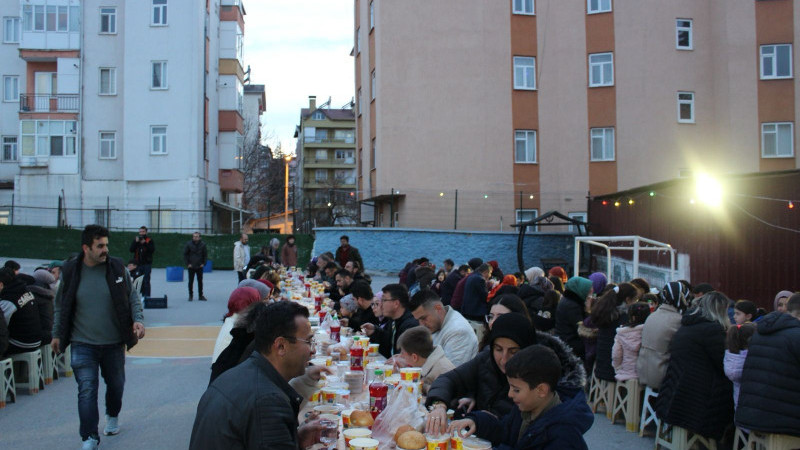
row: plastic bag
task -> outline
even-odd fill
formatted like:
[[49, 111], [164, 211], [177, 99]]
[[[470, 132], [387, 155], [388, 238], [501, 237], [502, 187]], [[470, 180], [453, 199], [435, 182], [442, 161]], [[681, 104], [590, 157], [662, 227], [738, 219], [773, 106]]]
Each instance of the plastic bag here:
[[390, 450], [395, 448], [394, 435], [399, 427], [403, 425], [408, 425], [418, 430], [423, 428], [426, 412], [424, 408], [419, 404], [417, 399], [418, 395], [412, 393], [405, 389], [395, 388], [389, 392], [387, 407], [376, 418], [372, 430], [372, 436], [380, 442], [379, 450]]

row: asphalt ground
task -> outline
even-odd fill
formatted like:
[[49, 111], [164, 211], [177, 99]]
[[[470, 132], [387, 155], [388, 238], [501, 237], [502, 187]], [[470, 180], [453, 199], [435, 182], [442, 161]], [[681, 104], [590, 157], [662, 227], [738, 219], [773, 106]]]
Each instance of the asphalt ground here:
[[[230, 292], [237, 284], [236, 272], [216, 271], [204, 275], [204, 292], [209, 301], [188, 301], [185, 271], [184, 282], [167, 282], [165, 269], [154, 269], [152, 273], [152, 294], [156, 296], [167, 295], [169, 308], [165, 309], [145, 309], [146, 336], [128, 355], [126, 361], [126, 380], [122, 411], [120, 417], [121, 432], [115, 436], [101, 436], [101, 449], [183, 449], [188, 447], [197, 404], [206, 388], [210, 374], [210, 357]], [[18, 392], [16, 403], [10, 403], [0, 410], [0, 449], [47, 449], [80, 448], [79, 423], [77, 409], [77, 385], [72, 377], [61, 377], [35, 395]], [[624, 424], [611, 425], [603, 414], [596, 414], [593, 427], [585, 434], [589, 449], [617, 449], [653, 448], [653, 438], [639, 438], [637, 434], [626, 432]], [[43, 260], [14, 259], [23, 265], [23, 272], [31, 273]], [[101, 381], [99, 394], [100, 430], [103, 426], [105, 385]], [[375, 275], [372, 285], [375, 290], [397, 279]]]

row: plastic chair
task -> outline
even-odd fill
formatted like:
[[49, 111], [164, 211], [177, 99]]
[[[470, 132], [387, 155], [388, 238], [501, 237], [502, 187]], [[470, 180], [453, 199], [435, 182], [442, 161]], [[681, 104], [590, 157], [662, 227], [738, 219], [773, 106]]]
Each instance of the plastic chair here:
[[693, 433], [685, 428], [675, 426], [662, 422], [658, 429], [655, 441], [655, 449], [658, 450], [659, 447], [670, 450], [684, 450], [693, 448], [700, 445], [707, 450], [717, 450], [716, 440]]
[[13, 362], [18, 363], [23, 363], [27, 365], [27, 377], [25, 383], [15, 379], [17, 388], [27, 388], [30, 394], [37, 394], [40, 388], [44, 389], [45, 381], [42, 360], [42, 354], [41, 350], [37, 349], [33, 351], [10, 355]]
[[56, 356], [54, 351], [50, 345], [47, 344], [40, 347], [39, 349], [42, 353], [43, 366], [44, 380], [45, 385], [52, 384], [53, 380], [58, 378], [58, 373], [55, 366], [55, 362]]
[[12, 403], [16, 403], [16, 392], [13, 365], [13, 361], [10, 357], [0, 361], [0, 396], [0, 408], [4, 408], [9, 397]]
[[642, 408], [639, 429], [639, 436], [643, 438], [645, 429], [649, 423], [654, 423], [656, 426], [656, 433], [660, 425], [660, 421], [656, 415], [653, 404], [651, 402], [658, 397], [658, 392], [654, 390], [650, 387], [646, 386], [642, 404]]
[[637, 379], [631, 379], [623, 381], [617, 381], [614, 393], [614, 406], [610, 422], [615, 423], [620, 414], [625, 421], [627, 431], [636, 432], [639, 427], [641, 400], [641, 388]]
[[590, 386], [590, 399], [589, 403], [593, 413], [598, 411], [600, 404], [602, 404], [607, 417], [611, 417], [614, 405], [614, 395], [615, 383], [597, 378], [593, 371]]
[[748, 445], [749, 433], [740, 428], [741, 427], [736, 426], [735, 431], [733, 445], [733, 450], [737, 450], [748, 449]]
[[72, 377], [73, 373], [71, 366], [71, 347], [67, 345], [67, 347], [63, 353], [56, 355], [55, 362], [55, 368], [59, 373], [63, 372], [65, 377]]

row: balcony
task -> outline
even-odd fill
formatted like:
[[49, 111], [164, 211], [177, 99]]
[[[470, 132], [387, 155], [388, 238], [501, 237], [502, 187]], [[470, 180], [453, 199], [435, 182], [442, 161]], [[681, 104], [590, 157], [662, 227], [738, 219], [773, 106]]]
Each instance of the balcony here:
[[221, 169], [219, 171], [219, 179], [220, 189], [222, 192], [237, 193], [243, 193], [244, 181], [243, 173], [239, 170]]
[[329, 137], [305, 137], [303, 140], [303, 144], [306, 146], [322, 146], [322, 145], [333, 148], [347, 147], [351, 147], [355, 145], [355, 136], [351, 137], [337, 138]]
[[80, 99], [79, 94], [20, 94], [19, 101], [19, 113], [78, 113], [80, 106]]
[[312, 157], [304, 157], [303, 161], [305, 168], [324, 168], [328, 167], [335, 168], [344, 168], [355, 167], [355, 158], [347, 158], [341, 159], [337, 158], [329, 159], [319, 159]]
[[356, 183], [354, 177], [344, 177], [346, 178], [322, 179], [309, 178], [303, 180], [304, 188], [311, 189], [328, 189], [351, 188], [355, 187]]

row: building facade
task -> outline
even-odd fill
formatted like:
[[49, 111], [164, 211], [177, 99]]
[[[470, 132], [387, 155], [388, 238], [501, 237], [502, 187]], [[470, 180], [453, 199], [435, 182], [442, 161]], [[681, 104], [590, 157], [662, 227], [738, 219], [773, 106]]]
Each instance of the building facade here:
[[296, 155], [299, 162], [298, 182], [302, 189], [301, 204], [293, 206], [301, 211], [302, 220], [298, 219], [296, 228], [300, 227], [301, 231], [308, 232], [315, 226], [354, 225], [358, 217], [356, 197], [355, 122], [354, 112], [351, 103], [339, 109], [330, 108], [330, 100], [323, 105], [317, 106], [315, 96], [309, 96], [309, 107], [302, 109], [296, 135], [297, 143]]
[[553, 209], [586, 220], [587, 198], [703, 172], [730, 174], [793, 169], [798, 167], [796, 119], [800, 106], [793, 63], [799, 55], [794, 43], [800, 36], [800, 0], [705, 1], [679, 0], [666, 2], [598, 0], [410, 1], [355, 0], [354, 41], [358, 181], [358, 195], [362, 205], [361, 223], [379, 226], [489, 230], [511, 230], [507, 226]]
[[244, 94], [243, 45], [245, 9], [240, 0], [150, 0], [133, 2], [120, 0], [19, 0], [0, 3], [4, 37], [0, 49], [4, 95], [0, 110], [0, 133], [3, 144], [0, 201], [14, 224], [82, 226], [89, 223], [100, 223], [115, 229], [133, 229], [143, 225], [159, 231], [231, 231], [233, 217], [239, 215], [242, 189], [241, 154], [244, 142], [243, 98]]

